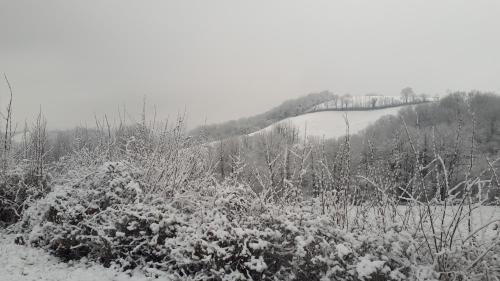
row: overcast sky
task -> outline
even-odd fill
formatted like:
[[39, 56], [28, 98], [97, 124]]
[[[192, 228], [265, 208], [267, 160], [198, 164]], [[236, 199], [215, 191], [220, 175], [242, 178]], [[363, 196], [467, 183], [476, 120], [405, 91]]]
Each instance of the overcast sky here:
[[[126, 106], [133, 116], [140, 109], [143, 96], [147, 96], [148, 103], [156, 104], [160, 117], [172, 116], [186, 107], [191, 127], [206, 120], [210, 123], [261, 113], [287, 99], [322, 90], [359, 95], [373, 92], [396, 96], [403, 87], [410, 86], [418, 93], [434, 94], [457, 89], [474, 89], [500, 91], [500, 1], [463, 0], [417, 1], [331, 1], [239, 1], [235, 0], [219, 1], [117, 1], [49, 1], [0, 0], [0, 71], [7, 74], [14, 88], [15, 118], [19, 124], [31, 119], [41, 105], [51, 128], [66, 128], [86, 123], [92, 126], [94, 115], [115, 115], [119, 106]], [[5, 108], [7, 89], [3, 80], [0, 89], [0, 107]]]

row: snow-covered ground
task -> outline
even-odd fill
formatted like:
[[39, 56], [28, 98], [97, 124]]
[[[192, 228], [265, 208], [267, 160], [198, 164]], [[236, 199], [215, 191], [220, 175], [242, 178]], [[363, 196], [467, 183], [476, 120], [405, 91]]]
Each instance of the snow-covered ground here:
[[332, 138], [337, 138], [345, 135], [346, 127], [344, 116], [347, 116], [349, 123], [349, 130], [351, 134], [358, 133], [383, 116], [388, 115], [394, 115], [405, 106], [381, 109], [360, 111], [326, 111], [310, 113], [297, 116], [285, 119], [256, 132], [250, 134], [250, 136], [271, 130], [271, 129], [278, 124], [295, 126], [299, 131], [299, 137], [304, 139], [304, 136], [324, 137], [325, 139]]
[[109, 268], [105, 268], [99, 264], [81, 262], [65, 263], [60, 261], [55, 257], [51, 256], [46, 252], [40, 249], [17, 245], [14, 242], [14, 236], [4, 234], [0, 232], [0, 281], [103, 281], [142, 281], [151, 280], [142, 274], [134, 272], [133, 276]]

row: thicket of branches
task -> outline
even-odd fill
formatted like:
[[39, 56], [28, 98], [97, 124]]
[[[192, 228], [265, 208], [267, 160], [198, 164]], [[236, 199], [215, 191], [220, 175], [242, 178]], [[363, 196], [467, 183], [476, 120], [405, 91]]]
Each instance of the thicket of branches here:
[[[330, 214], [337, 225], [347, 230], [385, 228], [393, 224], [399, 224], [422, 242], [418, 252], [437, 268], [442, 279], [453, 280], [467, 275], [466, 271], [472, 271], [480, 276], [488, 271], [498, 278], [499, 269], [492, 260], [484, 262], [484, 257], [494, 258], [499, 246], [498, 225], [500, 217], [491, 217], [484, 213], [485, 206], [498, 206], [500, 193], [499, 170], [500, 98], [492, 93], [453, 93], [437, 104], [427, 104], [405, 108], [398, 116], [383, 118], [360, 135], [350, 136], [346, 119], [346, 136], [338, 140], [328, 141], [315, 139], [299, 140], [297, 131], [293, 128], [278, 126], [271, 132], [252, 138], [224, 140], [213, 145], [219, 160], [215, 170], [222, 179], [235, 170], [242, 181], [265, 194], [266, 200], [285, 205], [293, 198], [312, 198], [317, 214]], [[457, 249], [466, 250], [457, 255]], [[468, 257], [457, 258], [461, 254]]]
[[[381, 119], [358, 135], [349, 136], [347, 119], [345, 128], [337, 128], [346, 131], [347, 136], [337, 140], [328, 140], [316, 139], [300, 140], [296, 129], [280, 125], [270, 132], [253, 137], [243, 137], [226, 139], [211, 143], [210, 148], [216, 155], [218, 162], [215, 171], [222, 179], [236, 169], [254, 188], [261, 188], [265, 185], [282, 186], [290, 180], [309, 195], [318, 193], [319, 185], [326, 185], [325, 180], [331, 173], [331, 184], [339, 184], [341, 175], [355, 176], [360, 175], [367, 177], [376, 173], [391, 175], [392, 181], [400, 185], [405, 184], [414, 176], [417, 163], [425, 167], [433, 162], [438, 156], [442, 158], [448, 172], [447, 179], [453, 186], [468, 176], [478, 176], [484, 169], [489, 169], [495, 159], [500, 155], [500, 97], [494, 94], [471, 93], [456, 93], [444, 98], [438, 103], [430, 103], [405, 108], [396, 116], [388, 116]], [[234, 168], [242, 163], [246, 164], [244, 168]], [[301, 173], [300, 184], [296, 179]], [[498, 194], [491, 194], [491, 201]]]

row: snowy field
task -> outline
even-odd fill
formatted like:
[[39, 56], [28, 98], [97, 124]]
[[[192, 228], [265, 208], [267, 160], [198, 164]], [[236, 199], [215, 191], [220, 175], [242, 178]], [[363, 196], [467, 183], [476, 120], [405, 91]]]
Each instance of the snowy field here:
[[399, 110], [406, 106], [402, 106], [400, 107], [396, 107], [366, 111], [325, 111], [305, 114], [285, 119], [256, 132], [250, 134], [250, 136], [271, 130], [274, 126], [281, 125], [290, 125], [299, 129], [299, 137], [303, 139], [305, 135], [308, 137], [310, 136], [328, 139], [331, 138], [337, 138], [345, 135], [346, 127], [344, 116], [348, 116], [350, 133], [353, 134], [358, 133], [383, 116], [390, 115], [396, 115]]
[[125, 273], [106, 268], [98, 264], [81, 262], [65, 263], [50, 255], [43, 250], [14, 244], [14, 236], [0, 233], [0, 281], [98, 281], [142, 281], [151, 280], [140, 273], [136, 272], [131, 276]]

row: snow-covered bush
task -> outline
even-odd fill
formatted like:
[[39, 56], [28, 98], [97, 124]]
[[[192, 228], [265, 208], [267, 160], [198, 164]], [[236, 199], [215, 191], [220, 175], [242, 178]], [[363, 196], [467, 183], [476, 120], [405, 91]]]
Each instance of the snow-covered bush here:
[[0, 226], [13, 224], [22, 217], [24, 210], [30, 206], [35, 201], [39, 199], [49, 192], [50, 188], [50, 177], [46, 174], [39, 176], [31, 172], [23, 166], [19, 165], [17, 169], [13, 170], [9, 170], [6, 174], [0, 177]]
[[[396, 227], [388, 229], [383, 235], [345, 232], [337, 228], [329, 216], [302, 211], [300, 204], [294, 208], [280, 208], [274, 205], [264, 209], [253, 207], [258, 205], [258, 199], [248, 187], [225, 184], [177, 194], [171, 198], [149, 197], [143, 194], [142, 173], [122, 162], [106, 164], [91, 175], [83, 176], [76, 185], [56, 187], [50, 194], [28, 209], [20, 225], [31, 244], [49, 249], [52, 253], [66, 260], [86, 257], [104, 264], [121, 266], [124, 270], [140, 268], [152, 274], [159, 271], [184, 278], [196, 276], [200, 280], [407, 280], [416, 276], [418, 269], [414, 249], [416, 245], [410, 236]], [[431, 269], [427, 275], [434, 277]]]
[[[79, 182], [69, 186], [56, 186], [52, 192], [32, 206], [26, 211], [20, 224], [20, 228], [31, 231], [30, 241], [35, 244], [51, 248], [57, 255], [69, 259], [82, 257], [89, 254], [90, 248], [86, 243], [93, 243], [92, 239], [100, 230], [93, 227], [93, 219], [112, 206], [127, 203], [140, 202], [142, 194], [141, 186], [137, 179], [139, 175], [133, 172], [124, 163], [117, 162], [113, 163], [107, 163], [93, 173], [82, 177]], [[78, 241], [76, 237], [87, 237], [88, 241]]]

